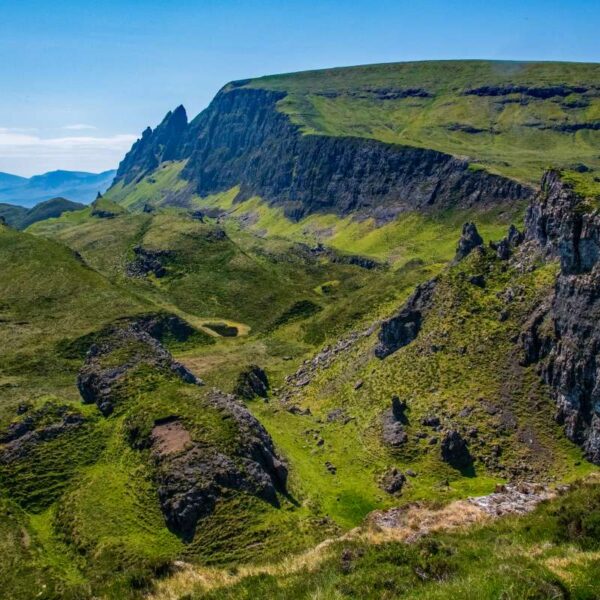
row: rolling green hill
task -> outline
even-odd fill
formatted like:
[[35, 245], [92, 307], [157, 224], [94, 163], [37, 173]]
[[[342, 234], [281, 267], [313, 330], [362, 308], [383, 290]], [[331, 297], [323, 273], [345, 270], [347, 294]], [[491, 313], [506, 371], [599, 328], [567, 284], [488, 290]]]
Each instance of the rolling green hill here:
[[84, 205], [61, 198], [55, 198], [38, 204], [34, 207], [30, 209], [8, 204], [0, 204], [0, 217], [4, 217], [7, 224], [17, 229], [24, 229], [36, 222], [58, 217], [64, 213], [83, 209]]

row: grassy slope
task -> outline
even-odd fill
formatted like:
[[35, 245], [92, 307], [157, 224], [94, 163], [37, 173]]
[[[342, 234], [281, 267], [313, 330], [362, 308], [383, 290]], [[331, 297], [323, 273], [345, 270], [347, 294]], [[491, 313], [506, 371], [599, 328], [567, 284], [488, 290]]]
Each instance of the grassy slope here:
[[[0, 268], [3, 274], [0, 284], [0, 324], [3, 340], [0, 350], [0, 378], [3, 396], [18, 399], [22, 387], [38, 395], [61, 386], [60, 381], [70, 386], [73, 369], [56, 353], [56, 345], [66, 337], [77, 337], [99, 328], [118, 317], [145, 311], [148, 306], [128, 292], [116, 287], [105, 278], [82, 263], [71, 250], [60, 244], [0, 226]], [[3, 402], [0, 413], [8, 407]]]
[[[186, 596], [196, 600], [239, 600], [263, 597], [277, 600], [319, 598], [411, 599], [434, 600], [457, 598], [468, 600], [499, 598], [571, 598], [580, 600], [597, 598], [600, 563], [599, 538], [600, 485], [596, 482], [578, 486], [563, 497], [542, 504], [532, 514], [521, 517], [506, 517], [494, 523], [464, 530], [434, 533], [414, 543], [386, 542], [373, 544], [369, 538], [358, 541], [339, 541], [323, 551], [323, 561], [312, 561], [300, 569], [242, 577], [239, 582], [205, 592], [201, 581], [186, 587], [197, 590]], [[169, 598], [158, 593], [157, 598]]]
[[[160, 306], [176, 311], [197, 324], [217, 320], [228, 320], [239, 324], [241, 330], [266, 331], [299, 301], [307, 300], [326, 312], [328, 305], [345, 302], [344, 294], [351, 295], [367, 287], [367, 283], [377, 282], [382, 295], [390, 292], [399, 280], [395, 274], [387, 271], [370, 272], [351, 265], [335, 264], [306, 256], [306, 251], [295, 247], [293, 241], [277, 238], [265, 240], [239, 228], [234, 220], [224, 224], [227, 235], [223, 236], [223, 227], [210, 219], [204, 224], [182, 212], [169, 210], [152, 214], [128, 214], [112, 219], [94, 219], [82, 212], [36, 225], [30, 229], [36, 234], [56, 238], [79, 252], [86, 262], [113, 280]], [[133, 249], [137, 244], [149, 249], [171, 252], [164, 262], [168, 273], [165, 277], [131, 278], [125, 276], [126, 263], [134, 259]], [[319, 286], [332, 278], [339, 282], [338, 294], [332, 297], [319, 293]]]
[[[474, 257], [442, 276], [434, 310], [418, 340], [383, 361], [371, 357], [374, 335], [366, 339], [302, 389], [295, 402], [312, 411], [310, 416], [292, 415], [276, 404], [253, 404], [253, 408], [293, 466], [291, 478], [299, 493], [315, 510], [345, 527], [356, 525], [370, 510], [396, 501], [379, 490], [378, 479], [390, 466], [418, 471], [403, 493], [403, 501], [424, 498], [446, 500], [470, 494], [487, 493], [508, 474], [503, 468], [524, 468], [523, 477], [544, 478], [550, 473], [559, 479], [585, 473], [590, 469], [552, 420], [553, 405], [533, 370], [520, 367], [511, 338], [519, 331], [522, 319], [552, 284], [554, 273], [552, 265], [525, 275], [503, 270], [503, 264], [488, 255], [478, 261]], [[474, 472], [460, 472], [440, 462], [438, 445], [430, 445], [429, 439], [437, 434], [420, 425], [420, 419], [432, 412], [441, 416], [445, 427], [478, 428], [478, 438], [470, 441], [476, 460]], [[409, 401], [409, 442], [401, 451], [391, 452], [380, 443], [380, 414], [389, 407], [393, 393]], [[218, 363], [189, 360], [190, 366], [198, 365], [209, 382], [227, 385], [228, 372]], [[523, 290], [521, 298], [511, 306], [509, 318], [501, 322], [498, 317], [503, 305], [496, 295], [511, 287]], [[328, 412], [342, 407], [353, 420], [345, 425], [327, 420]], [[488, 282], [485, 291], [467, 282], [468, 275], [484, 271]], [[501, 449], [500, 467], [487, 468], [484, 462], [491, 457], [497, 444]], [[338, 473], [333, 477], [324, 466], [327, 460], [335, 465]], [[358, 379], [364, 382], [359, 391], [353, 388]], [[465, 408], [472, 410], [465, 417], [458, 414]], [[419, 431], [427, 434], [423, 440], [416, 437]], [[433, 345], [442, 349], [432, 352]]]
[[[357, 524], [371, 509], [419, 498], [443, 500], [489, 491], [506, 472], [483, 466], [494, 445], [502, 445], [501, 466], [531, 465], [535, 473], [546, 473], [550, 464], [558, 478], [569, 478], [590, 470], [552, 422], [552, 407], [534, 372], [515, 365], [510, 339], [518, 329], [521, 317], [552, 282], [552, 267], [525, 274], [505, 272], [489, 255], [479, 263], [471, 259], [443, 276], [437, 308], [419, 340], [382, 362], [371, 357], [372, 336], [304, 389], [298, 403], [311, 408], [312, 416], [293, 416], [275, 402], [250, 404], [290, 463], [290, 491], [299, 504], [277, 512], [241, 498], [236, 505], [223, 505], [200, 529], [196, 541], [185, 550], [163, 527], [147, 466], [123, 441], [121, 416], [108, 426], [90, 411], [91, 438], [53, 449], [23, 483], [36, 489], [58, 480], [57, 505], [36, 507], [32, 515], [7, 500], [10, 516], [0, 522], [5, 557], [18, 556], [24, 582], [66, 590], [103, 589], [108, 597], [122, 598], [136, 581], [143, 586], [151, 570], [174, 557], [223, 564], [270, 559]], [[201, 223], [172, 208], [151, 214], [123, 212], [110, 220], [91, 217], [91, 207], [34, 225], [29, 231], [40, 237], [53, 238], [79, 252], [93, 272], [57, 243], [2, 229], [1, 267], [10, 275], [0, 293], [3, 326], [12, 342], [0, 357], [3, 419], [13, 418], [17, 401], [30, 400], [38, 407], [49, 401], [78, 402], [73, 374], [80, 359], [66, 359], [55, 351], [57, 342], [99, 329], [105, 322], [126, 314], [162, 308], [175, 312], [201, 328], [210, 320], [241, 322], [248, 336], [217, 339], [215, 345], [180, 348], [177, 356], [211, 384], [230, 390], [244, 364], [257, 363], [266, 368], [274, 386], [283, 386], [284, 377], [321, 346], [396, 309], [415, 284], [439, 273], [452, 256], [462, 221], [475, 218], [486, 238], [498, 239], [511, 221], [520, 222], [521, 206], [506, 214], [449, 212], [435, 216], [408, 214], [382, 227], [319, 214], [294, 224], [257, 198], [234, 206], [235, 190], [213, 197], [193, 200], [199, 209], [216, 209], [227, 216]], [[474, 443], [475, 473], [460, 473], [440, 462], [437, 447], [417, 439], [420, 417], [434, 409], [452, 424], [463, 407], [474, 409], [460, 424], [480, 428], [480, 442]], [[182, 163], [169, 163], [130, 189], [113, 188], [103, 200], [140, 210], [146, 204], [157, 205], [184, 185], [178, 178]], [[401, 452], [391, 453], [380, 444], [379, 416], [396, 392], [410, 401], [410, 442]], [[388, 263], [389, 268], [371, 271], [307, 257], [295, 244], [322, 241], [344, 253], [360, 253]], [[125, 267], [138, 243], [149, 249], [170, 250], [164, 278], [126, 278]], [[378, 477], [392, 465], [417, 470], [400, 500], [386, 495], [378, 486]], [[497, 293], [516, 283], [526, 290], [506, 321], [499, 322]], [[308, 300], [322, 310], [282, 322], [300, 300]], [[486, 291], [468, 284], [461, 273], [488, 270]], [[348, 425], [326, 422], [327, 412], [341, 406], [354, 418]], [[154, 403], [188, 402], [185, 395], [170, 393], [167, 385], [156, 392]], [[27, 589], [1, 560], [0, 573], [25, 598]], [[363, 85], [380, 85], [385, 66], [359, 75]], [[77, 451], [79, 442], [100, 447], [98, 459], [89, 465], [87, 455]], [[485, 411], [486, 401], [503, 404], [500, 416]], [[122, 568], [111, 589], [104, 587], [106, 574]], [[92, 569], [78, 554], [83, 549], [98, 558]], [[298, 81], [300, 96], [310, 99], [303, 90], [312, 74], [303, 74]], [[74, 456], [75, 468], [61, 465], [62, 456]], [[323, 465], [329, 459], [339, 471], [333, 477]], [[364, 386], [355, 392], [352, 384], [361, 377]], [[428, 76], [432, 83], [439, 79], [435, 70]], [[64, 483], [79, 482], [65, 493]], [[349, 82], [335, 73], [331, 81]], [[25, 535], [31, 542], [14, 546]], [[325, 441], [317, 447], [315, 433]], [[214, 236], [221, 228], [228, 237]]]
[[[537, 183], [543, 170], [549, 166], [567, 168], [581, 162], [594, 169], [599, 169], [600, 130], [585, 129], [572, 133], [550, 130], [547, 126], [574, 123], [598, 123], [600, 116], [600, 65], [579, 63], [534, 63], [475, 61], [432, 61], [426, 62], [382, 64], [269, 76], [249, 81], [248, 87], [287, 91], [288, 95], [278, 107], [306, 132], [337, 136], [344, 135], [374, 138], [382, 141], [429, 148], [469, 158], [486, 169], [533, 184]], [[464, 95], [466, 89], [494, 85], [523, 85], [537, 87], [565, 84], [595, 87], [594, 94], [540, 99], [517, 94], [501, 97]], [[433, 97], [381, 100], [363, 91], [370, 88], [397, 89], [419, 88], [431, 93]], [[483, 131], [476, 133], [464, 132], [464, 126]], [[322, 95], [330, 92], [339, 93], [335, 98]], [[592, 174], [585, 176], [586, 181], [593, 182]]]
[[[61, 342], [96, 330], [119, 317], [148, 311], [148, 305], [110, 283], [107, 279], [83, 264], [68, 248], [55, 242], [0, 226], [0, 266], [3, 276], [0, 286], [1, 333], [3, 342], [0, 346], [0, 425], [2, 429], [17, 418], [16, 406], [24, 403], [30, 405], [30, 412], [39, 409], [52, 413], [53, 407], [66, 406], [85, 415], [89, 423], [75, 433], [44, 443], [23, 462], [4, 465], [0, 474], [0, 587], [14, 598], [29, 598], [33, 595], [46, 598], [70, 598], [66, 590], [75, 585], [84, 591], [89, 582], [82, 569], [85, 561], [57, 532], [55, 503], [103, 450], [110, 432], [99, 420], [95, 408], [82, 406], [74, 382], [82, 357], [70, 357], [61, 351]], [[110, 473], [118, 473], [116, 460], [111, 466]], [[90, 523], [98, 521], [98, 513], [90, 517]]]
[[[45, 453], [45, 459], [20, 471], [11, 492], [14, 501], [58, 482], [54, 504], [28, 505], [29, 515], [13, 504], [2, 542], [7, 548], [23, 530], [39, 552], [18, 560], [30, 585], [52, 584], [62, 596], [82, 590], [101, 590], [108, 598], [129, 596], [135, 581], [145, 586], [152, 571], [176, 557], [213, 564], [271, 561], [359, 523], [370, 510], [416, 499], [446, 500], [491, 491], [504, 472], [486, 469], [482, 461], [497, 442], [503, 447], [501, 462], [509, 466], [525, 461], [541, 474], [550, 466], [558, 478], [570, 478], [590, 470], [578, 453], [552, 422], [552, 406], [532, 371], [520, 369], [507, 359], [513, 352], [508, 340], [518, 328], [520, 316], [552, 282], [552, 267], [522, 275], [505, 271], [489, 254], [479, 263], [472, 258], [443, 276], [437, 317], [430, 321], [420, 340], [382, 362], [369, 356], [373, 338], [368, 338], [303, 390], [299, 403], [312, 409], [312, 416], [293, 416], [274, 402], [251, 402], [250, 407], [266, 426], [290, 465], [290, 492], [299, 505], [288, 504], [279, 512], [243, 498], [221, 505], [213, 517], [204, 522], [194, 543], [186, 548], [163, 527], [148, 469], [124, 441], [124, 415], [106, 423], [89, 409], [91, 431]], [[218, 340], [215, 345], [184, 348], [177, 356], [211, 384], [230, 390], [243, 364], [257, 362], [266, 368], [274, 386], [323, 343], [390, 312], [401, 303], [415, 283], [438, 273], [451, 255], [463, 214], [441, 215], [438, 221], [411, 215], [413, 230], [400, 220], [386, 237], [368, 230], [356, 235], [353, 222], [329, 222], [329, 239], [348, 252], [359, 249], [393, 264], [389, 269], [369, 271], [319, 260], [313, 264], [297, 256], [293, 240], [315, 241], [308, 223], [288, 223], [257, 199], [233, 207], [233, 192], [203, 201], [202, 206], [232, 211], [229, 218], [201, 223], [175, 210], [138, 214], [125, 213], [111, 219], [94, 219], [88, 209], [34, 225], [30, 231], [68, 243], [105, 277], [79, 263], [66, 248], [55, 243], [6, 229], [15, 274], [20, 258], [28, 271], [22, 288], [9, 286], [3, 292], [14, 306], [38, 275], [22, 249], [31, 246], [46, 259], [38, 268], [47, 270], [50, 250], [80, 273], [120, 295], [125, 285], [134, 296], [132, 311], [150, 306], [174, 309], [189, 318], [226, 317], [252, 325], [249, 336]], [[453, 470], [439, 460], [436, 448], [416, 439], [420, 417], [434, 408], [452, 421], [465, 405], [475, 409], [463, 425], [477, 425], [482, 442], [476, 451], [475, 477]], [[402, 452], [390, 453], [379, 441], [379, 416], [394, 392], [409, 399], [410, 443]], [[149, 248], [175, 251], [167, 264], [168, 275], [163, 279], [133, 280], [124, 277], [124, 266], [136, 244]], [[151, 394], [151, 403], [136, 395], [145, 414], [191, 410], [199, 402], [163, 384]], [[105, 317], [80, 289], [62, 288], [74, 321], [93, 317], [80, 331], [98, 328]], [[387, 496], [378, 486], [379, 477], [390, 465], [417, 470], [400, 499]], [[499, 323], [497, 294], [508, 285], [521, 285], [527, 292], [507, 321]], [[7, 389], [14, 400], [36, 397], [36, 407], [50, 400], [38, 392], [39, 380], [24, 378], [20, 370]], [[310, 299], [324, 308], [319, 313], [273, 327], [277, 317], [297, 299]], [[73, 363], [60, 381], [51, 378], [44, 385], [61, 402], [75, 400]], [[497, 417], [484, 412], [481, 398], [502, 401], [517, 424], [503, 432]], [[486, 291], [467, 283], [461, 273], [489, 270]], [[327, 422], [326, 413], [340, 405], [355, 419], [346, 425]], [[40, 298], [19, 307], [20, 320], [39, 316]], [[491, 214], [486, 231], [499, 238], [503, 216]], [[110, 302], [100, 305], [116, 317], [130, 309]], [[78, 556], [82, 548], [100, 558], [91, 564]], [[78, 449], [82, 446], [99, 449], [92, 460]], [[38, 279], [42, 289], [65, 278]], [[229, 237], [216, 241], [210, 237], [223, 227]], [[328, 459], [339, 469], [334, 477], [324, 467]], [[440, 341], [445, 348], [432, 355], [430, 345]], [[106, 572], [120, 572], [106, 588]], [[419, 229], [418, 244], [409, 246], [414, 230]], [[365, 381], [359, 392], [352, 388], [358, 377]], [[465, 356], [455, 352], [459, 343], [468, 347]], [[44, 365], [49, 354], [40, 340]], [[460, 300], [460, 320], [453, 318]], [[22, 340], [29, 352], [32, 338]], [[315, 432], [325, 443], [317, 447]], [[534, 449], [522, 440], [534, 439]], [[64, 338], [63, 329], [52, 334]], [[2, 364], [16, 360], [12, 354]]]

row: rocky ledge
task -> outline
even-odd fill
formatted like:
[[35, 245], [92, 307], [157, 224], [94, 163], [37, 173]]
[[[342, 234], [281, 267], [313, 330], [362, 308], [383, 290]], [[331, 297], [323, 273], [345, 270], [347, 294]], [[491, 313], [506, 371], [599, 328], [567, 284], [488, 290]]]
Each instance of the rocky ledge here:
[[[187, 324], [167, 315], [146, 315], [133, 322], [118, 323], [104, 331], [90, 348], [78, 378], [78, 386], [84, 402], [96, 404], [104, 416], [108, 417], [115, 411], [126, 414], [125, 426], [130, 447], [149, 454], [152, 461], [159, 500], [168, 527], [186, 541], [192, 541], [198, 521], [212, 513], [218, 501], [241, 491], [278, 506], [278, 492], [286, 493], [287, 468], [276, 452], [272, 439], [258, 420], [235, 397], [216, 390], [192, 389], [190, 398], [212, 425], [209, 433], [191, 417], [185, 418], [175, 414], [165, 417], [153, 417], [152, 410], [165, 411], [166, 407], [158, 402], [159, 408], [148, 406], [140, 397], [138, 383], [146, 387], [149, 381], [164, 381], [172, 388], [173, 384], [203, 386], [202, 381], [175, 360], [153, 335], [162, 336], [166, 330], [180, 331]], [[259, 375], [253, 371], [252, 384], [266, 384]], [[154, 392], [160, 400], [161, 392], [159, 386]]]

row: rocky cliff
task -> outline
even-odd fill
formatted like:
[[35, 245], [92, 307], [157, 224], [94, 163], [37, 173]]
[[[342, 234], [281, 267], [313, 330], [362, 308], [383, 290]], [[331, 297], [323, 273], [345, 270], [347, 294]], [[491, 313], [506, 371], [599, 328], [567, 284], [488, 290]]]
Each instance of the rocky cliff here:
[[497, 203], [530, 198], [532, 190], [512, 180], [470, 168], [468, 161], [433, 150], [390, 144], [367, 138], [306, 135], [283, 113], [277, 110], [277, 103], [285, 97], [285, 93], [243, 88], [230, 84], [218, 94], [208, 108], [187, 126], [183, 107], [169, 114], [154, 131], [147, 129], [120, 165], [115, 182], [129, 183], [150, 172], [165, 160], [187, 159], [182, 176], [191, 183], [190, 189], [202, 196], [223, 191], [240, 184], [239, 201], [256, 194], [272, 203], [283, 207], [289, 217], [298, 218], [314, 212], [332, 212], [343, 215], [358, 211], [385, 220], [404, 210], [428, 207], [471, 206], [481, 203]]
[[583, 447], [587, 457], [595, 463], [600, 464], [600, 363], [597, 357], [600, 350], [600, 213], [561, 180], [559, 173], [550, 170], [544, 177], [540, 192], [529, 208], [526, 220], [526, 241], [548, 258], [560, 260], [560, 272], [556, 281], [553, 296], [545, 301], [532, 317], [526, 330], [521, 337], [525, 350], [526, 362], [538, 362], [542, 377], [551, 388], [557, 404], [557, 419], [564, 424], [567, 436]]
[[170, 111], [159, 125], [153, 130], [149, 127], [145, 129], [140, 139], [135, 142], [130, 151], [119, 165], [115, 181], [122, 180], [126, 184], [134, 182], [139, 178], [157, 168], [161, 162], [181, 159], [183, 155], [183, 148], [188, 125], [187, 114], [183, 106], [179, 106], [174, 111]]

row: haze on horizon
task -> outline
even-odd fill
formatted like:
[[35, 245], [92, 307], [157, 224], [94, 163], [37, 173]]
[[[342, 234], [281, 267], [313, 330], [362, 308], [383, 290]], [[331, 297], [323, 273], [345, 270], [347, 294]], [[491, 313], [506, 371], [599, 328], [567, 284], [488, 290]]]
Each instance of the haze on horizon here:
[[285, 8], [275, 1], [233, 0], [197, 2], [181, 0], [176, 7], [156, 0], [146, 2], [101, 0], [92, 6], [71, 0], [3, 2], [0, 29], [0, 73], [3, 89], [0, 101], [0, 171], [26, 176], [58, 169], [100, 172], [115, 167], [146, 125], [155, 126], [169, 109], [183, 102], [191, 118], [206, 106], [218, 89], [228, 81], [267, 74], [348, 65], [415, 60], [471, 58], [506, 60], [553, 60], [599, 62], [600, 3], [593, 0], [506, 2], [484, 3], [465, 0], [451, 4], [437, 0], [418, 2], [357, 0], [349, 4], [338, 0], [286, 2]]

